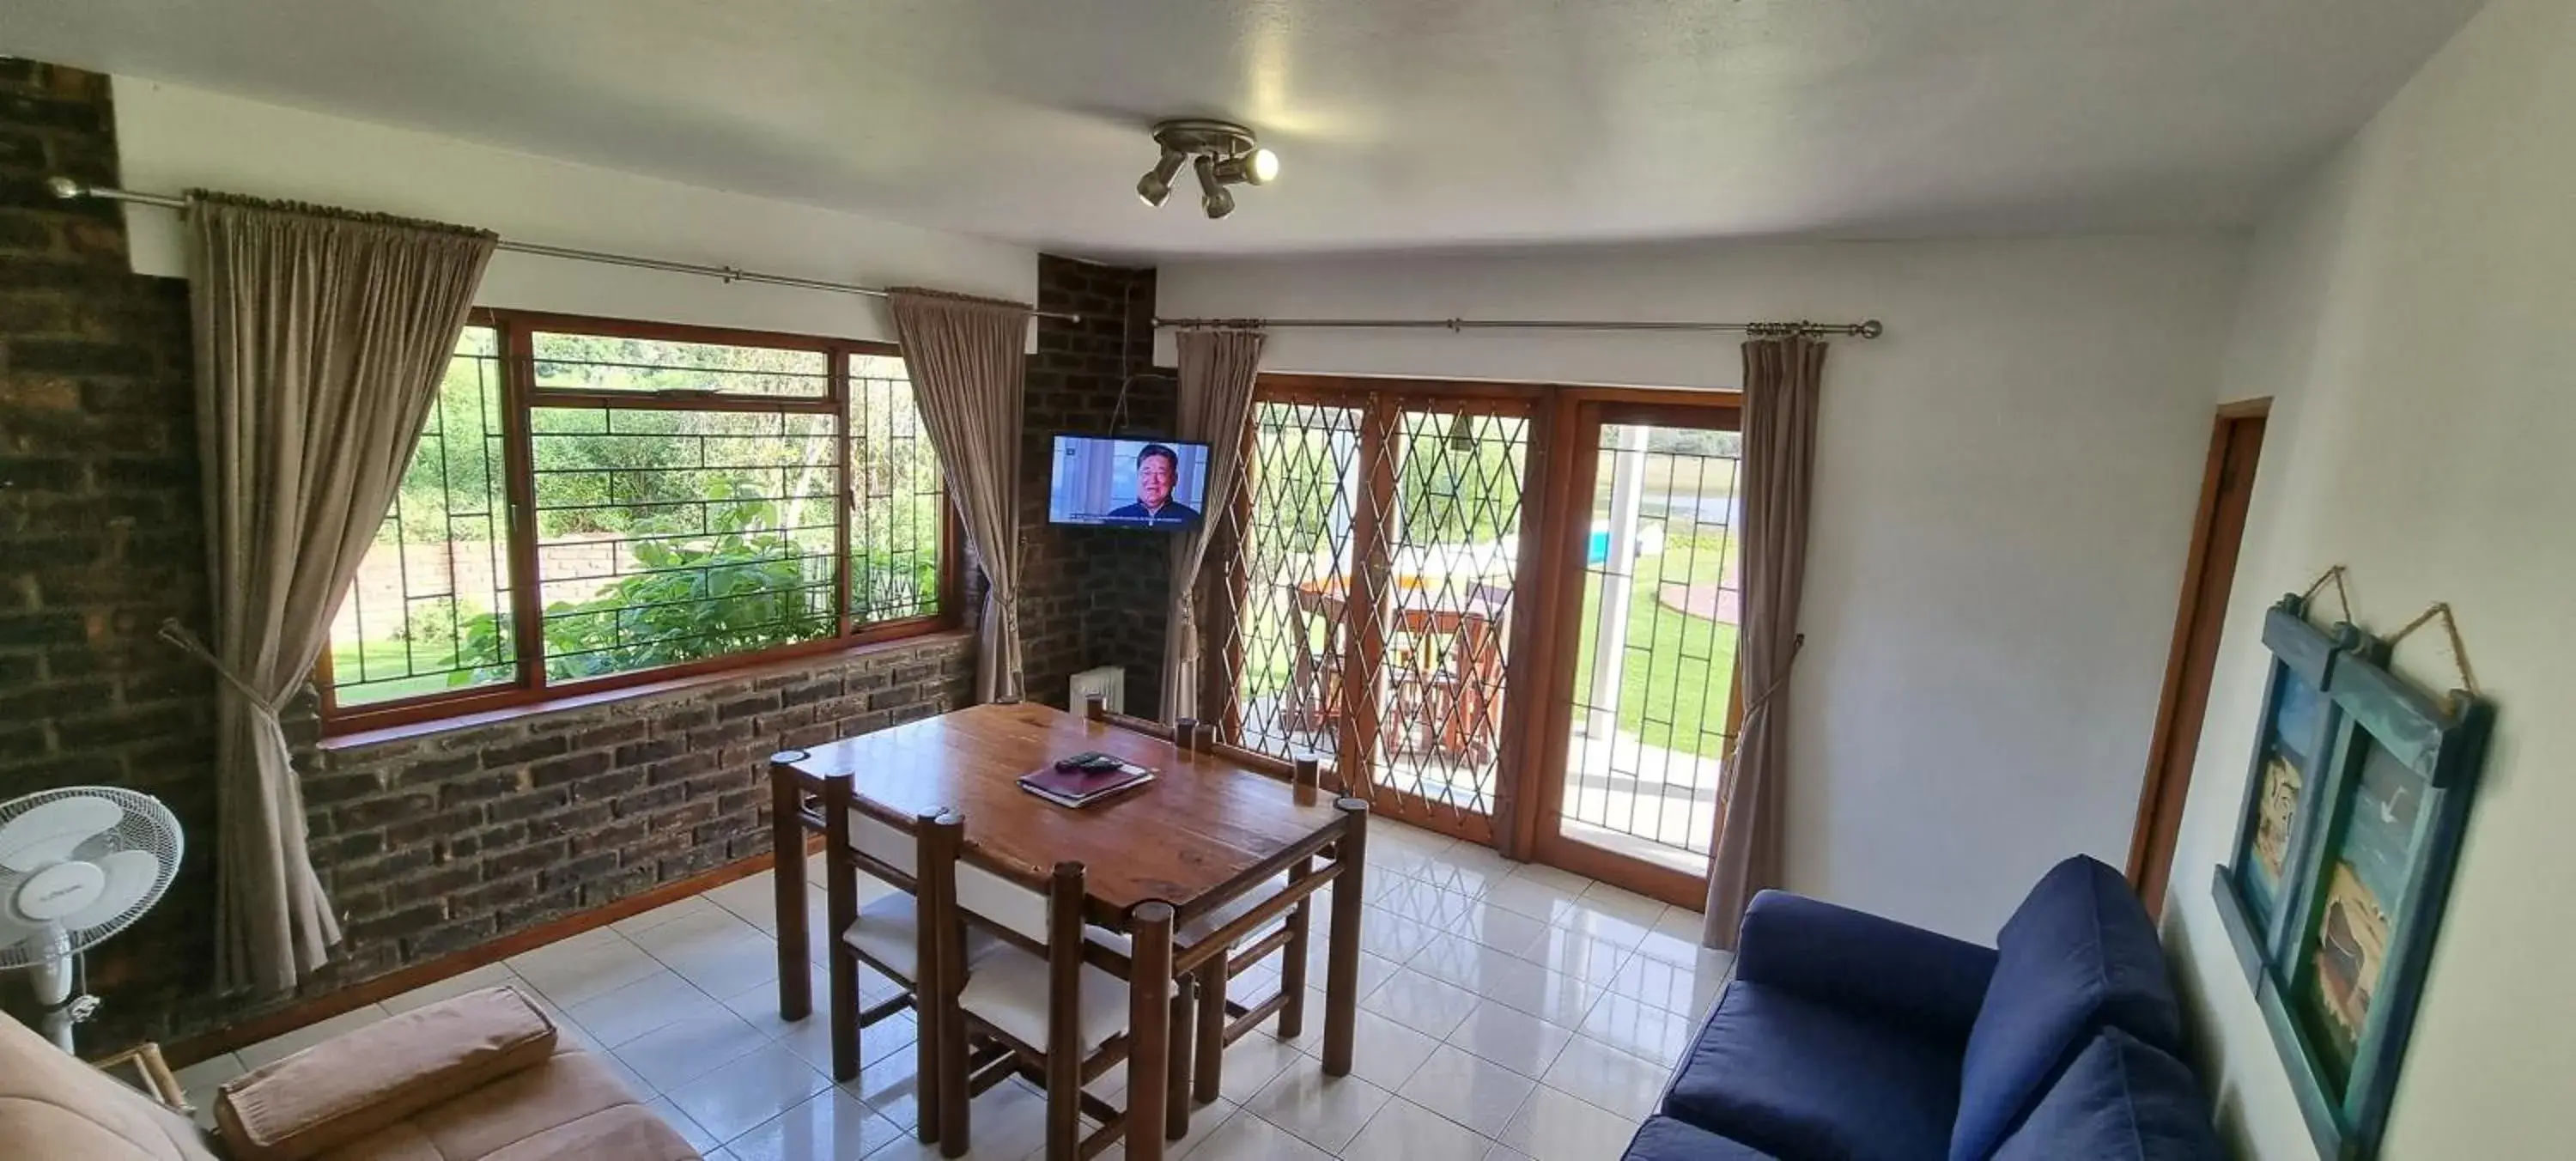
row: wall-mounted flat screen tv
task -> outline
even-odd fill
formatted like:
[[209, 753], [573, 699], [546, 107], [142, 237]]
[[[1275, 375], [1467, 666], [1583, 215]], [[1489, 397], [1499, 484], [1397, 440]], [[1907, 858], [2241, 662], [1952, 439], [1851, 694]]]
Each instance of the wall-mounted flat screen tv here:
[[1184, 531], [1199, 527], [1205, 494], [1208, 448], [1204, 443], [1059, 434], [1054, 437], [1049, 518], [1051, 523]]

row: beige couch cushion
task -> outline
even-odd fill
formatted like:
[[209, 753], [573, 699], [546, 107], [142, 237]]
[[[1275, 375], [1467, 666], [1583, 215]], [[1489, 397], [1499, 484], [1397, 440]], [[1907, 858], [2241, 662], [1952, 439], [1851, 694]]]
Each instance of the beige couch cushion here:
[[215, 1111], [225, 1142], [238, 1161], [304, 1161], [551, 1058], [558, 1035], [550, 1020], [514, 990], [499, 986], [465, 994], [382, 1020], [277, 1061], [224, 1084]]
[[42, 1158], [46, 1161], [218, 1161], [192, 1123], [115, 1079], [62, 1052], [50, 1042], [5, 1015], [0, 1015], [0, 1158]]
[[619, 1161], [698, 1161], [699, 1155], [664, 1122], [647, 1110], [603, 1062], [567, 1044], [544, 1064], [510, 1074], [459, 1099], [427, 1110], [321, 1156], [321, 1161], [549, 1161], [560, 1158], [615, 1158]]

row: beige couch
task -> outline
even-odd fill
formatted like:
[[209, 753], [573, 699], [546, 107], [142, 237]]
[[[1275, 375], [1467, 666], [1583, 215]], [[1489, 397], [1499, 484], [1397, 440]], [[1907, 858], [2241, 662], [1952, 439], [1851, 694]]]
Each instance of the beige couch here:
[[623, 1161], [698, 1161], [699, 1155], [642, 1104], [604, 1064], [559, 1038], [548, 1017], [509, 988], [489, 988], [398, 1015], [258, 1069], [224, 1085], [214, 1109], [220, 1132], [212, 1136], [139, 1092], [61, 1052], [17, 1022], [0, 1016], [0, 1158], [43, 1158], [49, 1161], [541, 1161], [559, 1158], [617, 1158]]

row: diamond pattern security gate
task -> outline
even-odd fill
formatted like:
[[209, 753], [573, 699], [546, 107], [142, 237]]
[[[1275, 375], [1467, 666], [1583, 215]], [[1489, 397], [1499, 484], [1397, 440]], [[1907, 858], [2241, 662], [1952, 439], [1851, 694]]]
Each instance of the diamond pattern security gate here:
[[1220, 535], [1231, 541], [1232, 553], [1216, 556], [1225, 546], [1212, 546], [1210, 569], [1222, 594], [1204, 628], [1222, 643], [1221, 686], [1201, 705], [1216, 708], [1220, 734], [1242, 747], [1284, 757], [1313, 754], [1331, 761], [1340, 754], [1349, 656], [1346, 608], [1328, 604], [1320, 594], [1347, 591], [1355, 571], [1362, 409], [1311, 402], [1258, 401], [1232, 507], [1220, 519]]
[[1379, 810], [1483, 842], [1505, 795], [1506, 750], [1518, 748], [1504, 724], [1513, 671], [1511, 647], [1533, 429], [1532, 408], [1524, 398], [1450, 397], [1385, 390], [1321, 391], [1265, 387], [1252, 423], [1234, 506], [1222, 519], [1211, 561], [1209, 640], [1219, 658], [1201, 700], [1229, 741], [1283, 757], [1311, 752], [1324, 759], [1341, 785]]

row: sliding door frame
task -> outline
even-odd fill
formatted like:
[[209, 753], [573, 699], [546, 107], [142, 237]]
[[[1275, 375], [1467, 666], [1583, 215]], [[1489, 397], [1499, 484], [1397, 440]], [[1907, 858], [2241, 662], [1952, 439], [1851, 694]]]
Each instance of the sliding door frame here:
[[[1545, 863], [1696, 910], [1705, 902], [1706, 879], [1560, 836], [1556, 823], [1564, 799], [1584, 570], [1577, 566], [1590, 525], [1590, 496], [1602, 424], [1643, 423], [1740, 430], [1742, 395], [1737, 391], [1608, 387], [1263, 372], [1255, 401], [1345, 407], [1359, 410], [1362, 447], [1397, 430], [1403, 408], [1479, 402], [1523, 409], [1530, 424], [1504, 671], [1508, 714], [1500, 732], [1489, 816], [1418, 798], [1377, 780], [1373, 734], [1384, 642], [1376, 633], [1344, 632], [1342, 662], [1347, 707], [1337, 730], [1333, 777], [1395, 819], [1495, 849], [1512, 859]], [[1219, 730], [1240, 739], [1243, 726], [1234, 692], [1244, 665], [1243, 642], [1230, 623], [1250, 597], [1248, 575], [1234, 569], [1231, 581], [1210, 575], [1200, 608], [1206, 653], [1218, 662], [1202, 669], [1200, 705], [1223, 708]], [[1388, 577], [1383, 560], [1370, 560], [1381, 522], [1396, 503], [1397, 467], [1391, 454], [1364, 458], [1360, 494], [1351, 496], [1354, 540], [1350, 624], [1381, 624]], [[1235, 489], [1226, 539], [1210, 550], [1238, 558], [1252, 519], [1253, 488]], [[1732, 737], [1742, 714], [1741, 672], [1730, 685], [1727, 735]], [[1247, 473], [1256, 461], [1253, 432], [1248, 427], [1240, 461]]]
[[[1550, 463], [1538, 535], [1523, 537], [1524, 577], [1535, 583], [1531, 608], [1541, 614], [1524, 620], [1544, 629], [1526, 652], [1536, 680], [1528, 686], [1536, 712], [1525, 715], [1521, 750], [1535, 760], [1521, 768], [1524, 793], [1508, 820], [1505, 854], [1554, 866], [1692, 910], [1701, 909], [1706, 899], [1706, 871], [1696, 876], [1565, 837], [1559, 833], [1575, 704], [1573, 684], [1582, 630], [1583, 561], [1591, 522], [1590, 490], [1595, 486], [1600, 428], [1630, 422], [1741, 431], [1741, 392], [1620, 388], [1568, 388], [1554, 394], [1549, 426], [1560, 437]], [[1727, 736], [1733, 738], [1742, 713], [1741, 664], [1730, 685]]]

